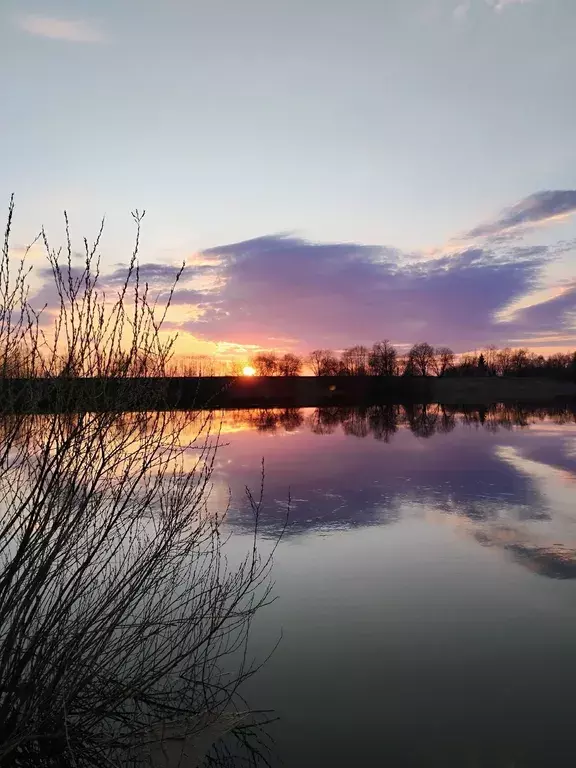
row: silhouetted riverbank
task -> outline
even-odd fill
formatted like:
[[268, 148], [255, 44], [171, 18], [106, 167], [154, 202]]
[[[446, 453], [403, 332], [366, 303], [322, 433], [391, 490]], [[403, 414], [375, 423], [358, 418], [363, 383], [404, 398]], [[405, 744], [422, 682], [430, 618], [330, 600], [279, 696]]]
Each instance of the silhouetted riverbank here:
[[354, 377], [240, 377], [97, 379], [6, 379], [0, 382], [0, 409], [5, 412], [95, 411], [108, 410], [114, 411], [213, 408], [275, 407], [314, 407], [332, 405], [365, 405], [383, 403], [442, 403], [447, 405], [488, 404], [499, 402], [548, 402], [576, 397], [576, 383], [534, 378], [471, 377], [467, 378], [398, 377], [358, 376]]

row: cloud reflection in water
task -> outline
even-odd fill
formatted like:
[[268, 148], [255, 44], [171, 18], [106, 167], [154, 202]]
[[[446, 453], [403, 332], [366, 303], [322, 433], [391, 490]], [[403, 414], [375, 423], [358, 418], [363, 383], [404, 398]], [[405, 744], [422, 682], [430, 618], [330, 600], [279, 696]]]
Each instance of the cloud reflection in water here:
[[268, 409], [226, 412], [222, 418], [228, 445], [221, 450], [216, 473], [216, 486], [232, 489], [231, 526], [241, 530], [250, 526], [249, 510], [243, 500], [243, 485], [258, 486], [262, 456], [265, 460], [265, 511], [262, 535], [276, 534], [285, 520], [287, 500], [291, 497], [287, 537], [299, 537], [310, 531], [326, 533], [365, 526], [394, 524], [413, 515], [457, 526], [482, 545], [500, 549], [506, 556], [544, 576], [563, 579], [576, 578], [576, 512], [570, 508], [576, 482], [576, 424], [574, 407], [534, 408], [513, 405], [460, 409], [437, 406], [386, 406], [366, 408]]

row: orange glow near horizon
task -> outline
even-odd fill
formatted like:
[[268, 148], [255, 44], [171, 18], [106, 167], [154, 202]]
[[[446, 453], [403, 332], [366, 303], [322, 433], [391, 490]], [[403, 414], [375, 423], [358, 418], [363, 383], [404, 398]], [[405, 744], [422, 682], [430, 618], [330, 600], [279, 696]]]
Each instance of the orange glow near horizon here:
[[246, 376], [253, 376], [256, 374], [256, 370], [251, 366], [248, 365], [243, 368], [243, 375]]

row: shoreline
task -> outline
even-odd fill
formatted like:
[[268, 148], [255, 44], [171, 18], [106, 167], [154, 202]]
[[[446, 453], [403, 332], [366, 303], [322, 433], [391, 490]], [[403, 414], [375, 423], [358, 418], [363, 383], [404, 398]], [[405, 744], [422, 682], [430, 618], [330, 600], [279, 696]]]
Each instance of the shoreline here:
[[359, 376], [355, 377], [226, 377], [103, 379], [0, 379], [0, 411], [6, 413], [23, 413], [97, 411], [187, 410], [233, 408], [292, 408], [417, 403], [421, 404], [436, 403], [447, 405], [487, 405], [510, 402], [539, 403], [576, 399], [576, 382], [528, 377], [464, 377], [460, 378]]

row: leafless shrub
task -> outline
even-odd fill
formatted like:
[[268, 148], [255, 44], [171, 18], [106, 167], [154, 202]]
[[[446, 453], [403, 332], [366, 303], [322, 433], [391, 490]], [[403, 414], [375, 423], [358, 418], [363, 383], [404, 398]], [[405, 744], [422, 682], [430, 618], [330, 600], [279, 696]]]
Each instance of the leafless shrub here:
[[[14, 409], [0, 420], [0, 763], [4, 766], [29, 765], [82, 768], [143, 763], [140, 747], [158, 727], [180, 727], [195, 742], [227, 714], [242, 709], [242, 718], [228, 721], [230, 730], [243, 742], [259, 718], [247, 718], [238, 687], [255, 669], [246, 658], [246, 643], [253, 614], [270, 599], [271, 556], [261, 558], [256, 544], [262, 503], [250, 496], [255, 531], [247, 552], [232, 564], [222, 524], [226, 511], [211, 508], [209, 491], [219, 436], [209, 415], [127, 410], [121, 402], [113, 413], [107, 410], [27, 414]], [[134, 214], [138, 234], [123, 284], [113, 298], [100, 291], [99, 235], [91, 246], [85, 241], [85, 263], [79, 272], [73, 265], [68, 221], [65, 253], [51, 249], [45, 232], [40, 233], [60, 301], [50, 329], [41, 311], [30, 306], [25, 260], [11, 272], [9, 239], [13, 208], [11, 203], [0, 269], [0, 361], [3, 392], [10, 377], [68, 380], [78, 377], [133, 379], [133, 396], [145, 405], [149, 376], [161, 376], [172, 353], [174, 339], [162, 339], [161, 328], [171, 299], [162, 308], [150, 300], [148, 287], [139, 278], [138, 251], [142, 213]]]

